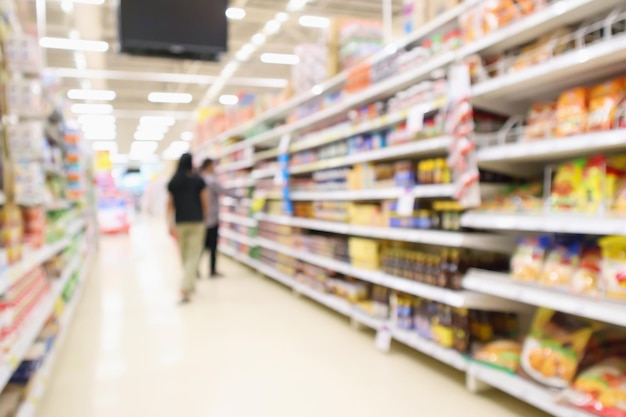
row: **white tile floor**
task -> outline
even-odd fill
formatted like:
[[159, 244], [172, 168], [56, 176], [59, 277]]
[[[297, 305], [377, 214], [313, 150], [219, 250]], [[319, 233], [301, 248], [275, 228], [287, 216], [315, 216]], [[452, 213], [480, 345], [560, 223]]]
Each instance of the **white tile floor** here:
[[38, 417], [294, 417], [350, 416], [489, 417], [543, 417], [542, 413], [498, 392], [477, 396], [465, 391], [462, 374], [400, 345], [395, 345], [388, 355], [374, 349], [372, 332], [353, 330], [345, 319], [306, 299], [294, 297], [287, 289], [223, 257], [219, 264], [228, 277], [217, 281], [202, 280], [194, 304], [181, 307], [176, 304], [179, 264], [174, 247], [161, 223], [145, 222], [134, 227], [131, 235], [103, 238], [98, 262], [79, 306], [73, 326], [55, 368], [47, 394], [39, 409]]

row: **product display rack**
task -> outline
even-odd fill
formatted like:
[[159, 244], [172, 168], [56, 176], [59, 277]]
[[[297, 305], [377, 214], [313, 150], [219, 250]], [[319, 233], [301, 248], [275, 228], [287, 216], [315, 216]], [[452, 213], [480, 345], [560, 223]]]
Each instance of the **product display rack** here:
[[[589, 33], [601, 24], [591, 22], [588, 30], [584, 26], [590, 17], [606, 13], [606, 28], [625, 13], [622, 2], [615, 0], [571, 0], [550, 2], [546, 7], [455, 50], [434, 55], [422, 64], [365, 88], [298, 120], [271, 128], [255, 136], [245, 137], [252, 128], [285, 119], [292, 110], [322, 94], [339, 90], [349, 75], [341, 73], [311, 93], [296, 97], [284, 104], [220, 135], [199, 150], [200, 154], [213, 153], [224, 156], [247, 149], [255, 152], [251, 159], [224, 166], [223, 171], [254, 167], [246, 184], [280, 175], [280, 168], [259, 167], [259, 162], [276, 158], [282, 153], [278, 143], [288, 136], [287, 155], [312, 150], [362, 134], [382, 130], [406, 121], [412, 109], [397, 111], [362, 122], [331, 125], [348, 112], [393, 95], [408, 86], [429, 78], [434, 70], [443, 70], [474, 54], [494, 55], [524, 44], [565, 25], [581, 25], [580, 33]], [[626, 235], [625, 217], [612, 214], [557, 213], [544, 208], [538, 211], [515, 212], [468, 210], [460, 217], [462, 231], [423, 230], [384, 228], [282, 214], [259, 212], [247, 219], [226, 215], [221, 220], [253, 227], [261, 222], [318, 232], [438, 246], [480, 249], [493, 252], [512, 253], [516, 236], [533, 233], [581, 234], [591, 236]], [[510, 311], [529, 311], [535, 305], [620, 326], [626, 326], [622, 318], [626, 303], [598, 296], [582, 295], [538, 285], [529, 285], [513, 280], [510, 274], [469, 268], [463, 282], [464, 290], [458, 291], [437, 287], [376, 271], [357, 268], [349, 263], [319, 255], [262, 237], [256, 239], [227, 232], [225, 236], [367, 282], [452, 306]], [[626, 44], [623, 34], [613, 37], [606, 30], [603, 36], [578, 42], [574, 48], [536, 65], [474, 82], [469, 95], [473, 108], [513, 116], [525, 114], [533, 101], [554, 97], [569, 88], [602, 82], [623, 74], [623, 66], [626, 61]], [[394, 322], [372, 317], [357, 310], [344, 299], [318, 291], [298, 281], [294, 277], [258, 260], [228, 249], [221, 249], [224, 253], [269, 277], [335, 311], [417, 350], [466, 373], [468, 389], [477, 392], [492, 386], [557, 417], [589, 417], [593, 414], [561, 404], [553, 392], [532, 381], [475, 362], [467, 356], [396, 326]], [[523, 141], [506, 134], [489, 143], [477, 138], [476, 164], [483, 170], [525, 178], [541, 172], [548, 165], [598, 153], [621, 151], [626, 143], [624, 128], [606, 131], [582, 133], [563, 138], [554, 136], [535, 141]], [[445, 156], [454, 138], [441, 136], [305, 163], [291, 164], [288, 170], [289, 178], [296, 178], [327, 169], [346, 167], [362, 163]], [[290, 190], [290, 201], [334, 202], [400, 200], [409, 193], [414, 199], [453, 198], [458, 194], [454, 185], [419, 185], [409, 188], [370, 188], [358, 190]], [[385, 56], [452, 23], [466, 11], [480, 2], [469, 0], [419, 29], [412, 36], [387, 48], [370, 62], [382, 60]], [[420, 103], [422, 115], [446, 105], [446, 99]], [[261, 193], [264, 201], [282, 199], [283, 193], [272, 190]], [[242, 140], [221, 147], [234, 137]]]

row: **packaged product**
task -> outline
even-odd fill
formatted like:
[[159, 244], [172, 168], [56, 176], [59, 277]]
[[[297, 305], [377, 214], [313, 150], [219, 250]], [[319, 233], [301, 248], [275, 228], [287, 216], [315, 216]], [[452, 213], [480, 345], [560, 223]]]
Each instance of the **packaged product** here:
[[551, 238], [547, 236], [542, 236], [538, 237], [531, 237], [521, 238], [518, 242], [516, 250], [511, 259], [511, 272], [514, 279], [527, 282], [535, 282], [539, 280], [543, 267], [545, 254], [551, 242]]
[[574, 382], [571, 388], [564, 392], [562, 397], [571, 404], [587, 411], [603, 417], [626, 417], [626, 359], [622, 357], [610, 357], [580, 373]]
[[557, 137], [563, 137], [580, 134], [586, 132], [588, 113], [587, 101], [588, 97], [588, 89], [581, 87], [565, 91], [559, 97], [557, 101], [556, 121], [557, 123], [555, 133]]
[[583, 172], [583, 178], [581, 195], [582, 199], [580, 206], [580, 210], [590, 213], [596, 213], [602, 208], [609, 208], [611, 205], [611, 201], [615, 196], [619, 181], [624, 175], [622, 171], [616, 167], [611, 159], [608, 159], [602, 155], [598, 155], [588, 159]]
[[594, 330], [594, 325], [592, 321], [543, 308], [538, 308], [530, 332], [524, 342], [521, 358], [521, 369], [531, 378], [540, 383], [550, 387], [562, 389], [567, 388], [573, 381], [587, 345]]
[[579, 159], [562, 164], [558, 167], [556, 173], [552, 186], [550, 201], [552, 209], [565, 211], [580, 208], [581, 204], [584, 200], [583, 191], [583, 170], [587, 161], [584, 159]]
[[579, 266], [574, 273], [571, 280], [570, 287], [575, 293], [586, 294], [594, 294], [598, 292], [602, 265], [602, 254], [599, 248], [594, 246], [583, 248]]
[[488, 0], [483, 2], [482, 17], [482, 25], [483, 35], [488, 34], [511, 23], [513, 21], [519, 19], [522, 15], [514, 0]]
[[579, 265], [580, 259], [581, 246], [579, 242], [575, 241], [561, 241], [551, 248], [546, 258], [539, 282], [543, 285], [553, 287], [560, 287], [567, 288], [575, 272]]
[[557, 102], [550, 102], [548, 103], [534, 103], [529, 112], [527, 119], [527, 125], [524, 136], [525, 140], [530, 140], [543, 139], [551, 136], [552, 135], [556, 120], [556, 114]]
[[587, 123], [587, 131], [603, 131], [615, 128], [616, 122], [616, 116], [619, 104], [623, 102], [625, 91], [625, 79], [622, 77], [617, 79], [601, 84], [591, 89], [590, 93], [589, 112]]
[[514, 373], [518, 372], [520, 361], [520, 357], [522, 350], [522, 346], [519, 342], [510, 340], [498, 340], [493, 342], [488, 343], [480, 348], [473, 354], [473, 358], [476, 360], [499, 369]]
[[602, 267], [602, 275], [601, 286], [607, 297], [622, 298], [626, 298], [626, 236], [611, 236], [599, 239], [599, 244], [602, 249], [603, 262]]

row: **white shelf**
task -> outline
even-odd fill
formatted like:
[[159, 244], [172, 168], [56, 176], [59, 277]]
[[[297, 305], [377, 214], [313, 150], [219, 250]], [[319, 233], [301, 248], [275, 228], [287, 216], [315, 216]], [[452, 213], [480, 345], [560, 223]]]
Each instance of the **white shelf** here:
[[41, 248], [23, 255], [23, 259], [19, 262], [8, 267], [0, 276], [0, 295], [5, 293], [7, 289], [28, 273], [38, 266], [50, 259], [66, 248], [71, 244], [71, 238], [80, 232], [86, 225], [85, 221], [81, 219], [73, 222], [67, 227], [66, 232], [67, 237], [63, 238], [56, 242], [45, 245]]
[[235, 232], [231, 230], [225, 229], [221, 229], [219, 232], [220, 236], [236, 241], [236, 242], [244, 244], [248, 246], [257, 246], [256, 239], [252, 237], [247, 236], [243, 234]]
[[87, 261], [80, 266], [80, 273], [77, 286], [70, 302], [66, 307], [59, 320], [59, 326], [60, 330], [54, 341], [53, 347], [44, 360], [44, 364], [37, 372], [28, 395], [20, 406], [20, 407], [15, 417], [35, 417], [38, 405], [43, 398], [48, 385], [50, 376], [54, 368], [58, 355], [69, 332], [69, 328], [74, 317], [74, 313], [84, 290], [84, 283], [90, 270], [94, 257], [94, 253], [90, 251], [86, 257]]
[[61, 295], [68, 282], [76, 270], [78, 270], [82, 262], [81, 257], [77, 256], [70, 261], [61, 275], [52, 285], [47, 294], [41, 297], [33, 311], [31, 311], [21, 326], [17, 339], [7, 355], [4, 357], [0, 366], [0, 391], [4, 389], [10, 378], [17, 368], [38, 336], [40, 332], [53, 310], [56, 301]]
[[280, 168], [278, 167], [274, 167], [270, 168], [260, 169], [255, 169], [252, 173], [253, 178], [257, 179], [266, 178], [270, 178], [275, 177], [275, 176], [279, 171], [280, 173]]
[[545, 63], [537, 65], [483, 82], [473, 86], [471, 94], [473, 104], [483, 109], [500, 113], [517, 114], [526, 110], [528, 106], [528, 101], [553, 93], [557, 93], [574, 86], [583, 85], [619, 73], [626, 58], [626, 39], [621, 35], [613, 39], [602, 41], [580, 50], [569, 52], [563, 55], [555, 57]]
[[533, 214], [486, 212], [467, 212], [461, 218], [461, 223], [463, 227], [479, 229], [531, 231], [536, 232], [567, 233], [597, 235], [626, 235], [626, 217], [603, 217], [587, 215], [562, 213], [546, 214]]
[[215, 172], [220, 173], [230, 172], [250, 168], [254, 165], [254, 159], [248, 159], [250, 160], [245, 160], [227, 163], [222, 166], [218, 166]]
[[255, 184], [255, 179], [253, 178], [239, 178], [241, 179], [229, 180], [231, 181], [227, 181], [222, 185], [226, 188], [240, 188], [253, 187]]
[[541, 386], [518, 376], [509, 374], [480, 364], [471, 363], [468, 367], [467, 371], [468, 385], [474, 384], [476, 380], [487, 384], [537, 408], [557, 417], [593, 417], [593, 415], [584, 411], [571, 407], [559, 404], [557, 398], [556, 394]]
[[467, 359], [460, 353], [453, 349], [443, 347], [435, 342], [426, 339], [422, 337], [414, 331], [410, 331], [397, 328], [391, 327], [392, 338], [403, 344], [423, 353], [459, 370], [463, 371], [467, 369], [468, 363]]
[[[292, 192], [290, 196], [291, 200], [298, 201], [314, 201], [318, 200], [339, 201], [376, 200], [397, 199], [408, 193], [406, 188], [382, 188], [380, 189], [348, 190], [326, 191], [300, 191]], [[409, 191], [415, 198], [449, 198], [453, 196], [454, 192], [454, 185], [424, 185], [414, 187]]]
[[257, 227], [257, 222], [254, 218], [246, 217], [228, 213], [222, 213], [219, 217], [221, 221], [240, 225], [248, 227]]
[[509, 236], [502, 236], [480, 233], [469, 233], [431, 230], [373, 227], [354, 225], [346, 223], [325, 221], [285, 216], [271, 215], [261, 213], [257, 215], [257, 220], [298, 227], [346, 235], [367, 237], [407, 242], [420, 243], [451, 247], [463, 247], [509, 253], [515, 248], [515, 239]]
[[438, 138], [418, 140], [407, 143], [374, 150], [365, 152], [355, 153], [344, 157], [332, 158], [315, 162], [292, 167], [289, 170], [291, 174], [298, 174], [351, 165], [360, 163], [390, 159], [417, 156], [422, 156], [445, 155], [452, 142], [452, 137], [438, 137]]
[[479, 150], [476, 154], [480, 166], [492, 169], [523, 172], [528, 162], [557, 161], [595, 153], [615, 151], [626, 147], [626, 129], [610, 131], [591, 133], [563, 138], [558, 138], [520, 142], [490, 147]]
[[350, 264], [289, 247], [264, 238], [257, 238], [258, 245], [321, 267], [331, 270], [369, 282], [409, 294], [422, 297], [456, 307], [477, 308], [488, 310], [519, 311], [523, 306], [503, 299], [486, 294], [475, 293], [470, 291], [457, 291], [425, 284], [398, 277], [388, 275], [380, 271], [373, 271], [356, 268]]
[[467, 289], [500, 297], [507, 299], [532, 305], [544, 307], [621, 326], [626, 326], [626, 302], [601, 298], [597, 299], [563, 292], [535, 285], [526, 284], [513, 280], [509, 274], [473, 269], [468, 272], [463, 284]]

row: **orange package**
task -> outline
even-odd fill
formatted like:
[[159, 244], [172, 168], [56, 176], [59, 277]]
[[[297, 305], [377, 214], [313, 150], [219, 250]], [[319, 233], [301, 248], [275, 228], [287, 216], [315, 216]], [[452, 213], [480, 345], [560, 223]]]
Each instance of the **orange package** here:
[[520, 18], [522, 15], [514, 0], [489, 0], [484, 3], [482, 25], [484, 34], [490, 33], [509, 24], [513, 21]]
[[624, 99], [625, 91], [625, 79], [621, 76], [620, 78], [601, 84], [592, 88], [590, 93], [589, 112], [587, 124], [587, 131], [591, 132], [596, 131], [602, 131], [609, 130], [615, 127], [615, 118], [618, 107]]
[[565, 91], [559, 97], [557, 102], [556, 119], [557, 124], [556, 126], [555, 135], [559, 137], [564, 137], [584, 133], [586, 129], [588, 110], [587, 103], [588, 89], [581, 87]]

